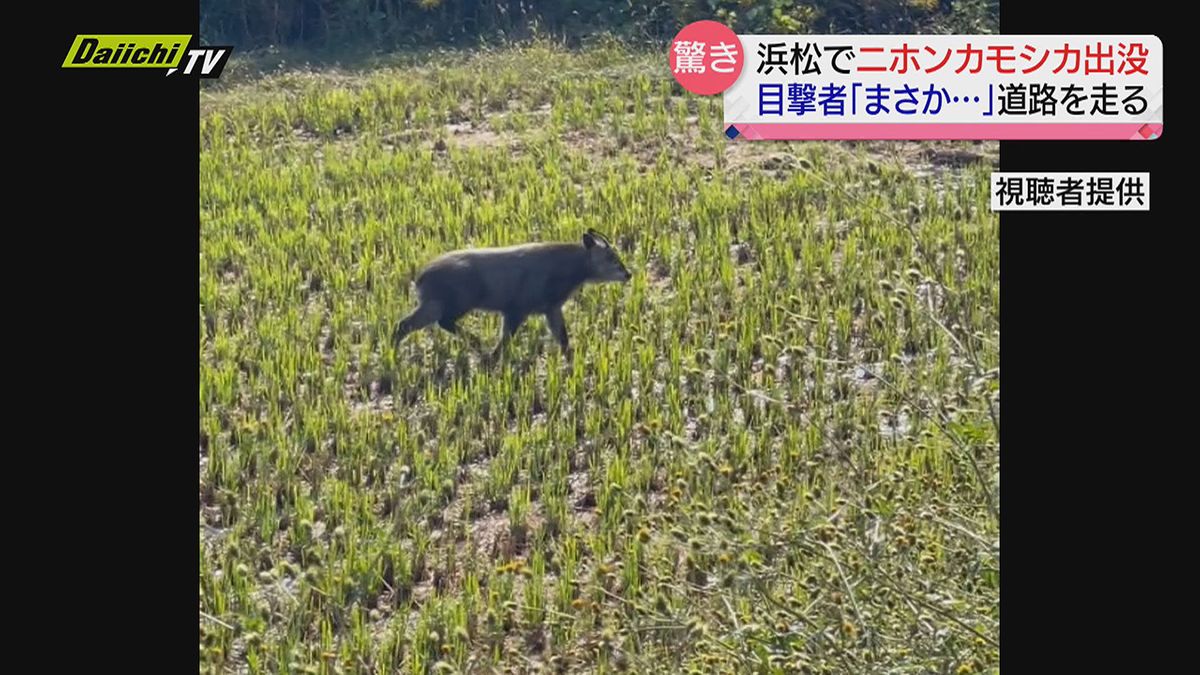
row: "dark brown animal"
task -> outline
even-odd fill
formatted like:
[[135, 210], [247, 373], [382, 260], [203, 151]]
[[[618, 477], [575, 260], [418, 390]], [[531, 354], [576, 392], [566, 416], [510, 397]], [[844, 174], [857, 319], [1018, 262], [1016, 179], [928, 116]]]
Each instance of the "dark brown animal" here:
[[607, 239], [590, 228], [579, 243], [536, 243], [498, 248], [465, 249], [444, 254], [431, 262], [417, 275], [416, 286], [420, 305], [399, 322], [393, 334], [393, 343], [397, 346], [411, 333], [436, 323], [449, 333], [459, 335], [478, 345], [478, 339], [459, 330], [457, 322], [467, 312], [478, 310], [500, 313], [503, 318], [502, 334], [490, 356], [497, 357], [529, 315], [545, 315], [549, 329], [565, 353], [572, 351], [561, 306], [585, 283], [628, 282], [631, 274]]

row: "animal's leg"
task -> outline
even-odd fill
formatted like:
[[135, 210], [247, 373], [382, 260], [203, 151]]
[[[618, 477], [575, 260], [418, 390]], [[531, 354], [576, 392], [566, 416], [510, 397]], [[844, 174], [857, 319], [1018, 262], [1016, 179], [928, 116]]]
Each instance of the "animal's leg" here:
[[503, 317], [502, 334], [496, 346], [491, 355], [494, 358], [498, 357], [510, 341], [513, 335], [525, 321], [527, 315], [520, 313], [505, 313]]
[[546, 316], [548, 328], [559, 344], [565, 355], [570, 355], [572, 350], [570, 344], [568, 333], [561, 307], [555, 307], [547, 312]]
[[399, 322], [393, 334], [393, 344], [398, 346], [409, 334], [422, 329], [438, 321], [442, 313], [441, 305], [436, 301], [425, 301], [410, 314]]
[[475, 348], [479, 348], [482, 344], [481, 340], [469, 331], [461, 328], [457, 322], [460, 317], [456, 316], [443, 316], [438, 322], [439, 326], [449, 333], [459, 337]]

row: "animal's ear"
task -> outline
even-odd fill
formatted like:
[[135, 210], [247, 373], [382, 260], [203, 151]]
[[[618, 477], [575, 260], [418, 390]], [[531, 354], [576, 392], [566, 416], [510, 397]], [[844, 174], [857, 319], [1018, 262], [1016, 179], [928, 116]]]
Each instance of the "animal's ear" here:
[[589, 248], [594, 246], [609, 247], [607, 240], [600, 233], [590, 227], [584, 236], [585, 245]]

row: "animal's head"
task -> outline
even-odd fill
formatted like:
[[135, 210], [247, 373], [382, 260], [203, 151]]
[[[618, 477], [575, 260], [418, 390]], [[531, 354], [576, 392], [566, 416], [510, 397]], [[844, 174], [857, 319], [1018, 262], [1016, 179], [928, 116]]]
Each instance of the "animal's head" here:
[[599, 282], [628, 282], [632, 276], [621, 260], [617, 252], [603, 235], [590, 228], [583, 236], [583, 244], [587, 253], [588, 277]]

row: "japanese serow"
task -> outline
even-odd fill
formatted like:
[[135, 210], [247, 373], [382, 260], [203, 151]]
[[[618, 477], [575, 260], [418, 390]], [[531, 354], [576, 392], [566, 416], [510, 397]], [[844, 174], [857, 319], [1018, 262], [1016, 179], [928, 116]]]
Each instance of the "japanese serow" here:
[[590, 228], [579, 243], [534, 243], [508, 247], [457, 250], [436, 258], [421, 271], [415, 282], [420, 305], [399, 322], [393, 334], [393, 343], [399, 345], [408, 335], [435, 323], [448, 332], [459, 336], [478, 346], [480, 340], [458, 329], [457, 321], [473, 309], [499, 313], [503, 317], [501, 337], [489, 356], [497, 358], [519, 328], [530, 315], [544, 315], [550, 332], [567, 355], [572, 351], [561, 307], [583, 284], [611, 282], [624, 283], [630, 280], [631, 274], [607, 239]]

